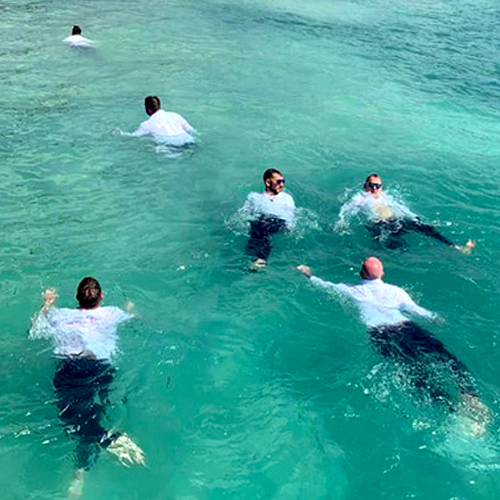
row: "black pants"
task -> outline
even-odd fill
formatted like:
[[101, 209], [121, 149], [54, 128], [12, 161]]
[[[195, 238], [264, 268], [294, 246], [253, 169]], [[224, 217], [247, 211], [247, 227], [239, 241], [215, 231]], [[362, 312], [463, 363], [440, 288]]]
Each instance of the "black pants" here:
[[453, 242], [439, 233], [433, 226], [423, 223], [418, 219], [396, 219], [392, 218], [385, 221], [379, 221], [368, 224], [367, 227], [371, 234], [386, 247], [390, 249], [403, 249], [407, 246], [404, 237], [405, 234], [412, 231], [425, 235], [449, 246], [454, 246]]
[[[73, 436], [77, 441], [75, 452], [75, 466], [86, 470], [90, 469], [97, 459], [101, 447], [107, 447], [116, 436], [108, 436], [107, 431], [101, 424], [108, 403], [109, 387], [114, 377], [115, 369], [107, 362], [88, 358], [76, 357], [62, 360], [58, 367], [53, 380], [59, 415], [67, 432]], [[98, 395], [100, 401], [95, 401]]]
[[[407, 368], [415, 388], [426, 390], [434, 401], [448, 406], [452, 411], [456, 404], [447, 389], [452, 385], [457, 388], [460, 394], [473, 396], [477, 395], [473, 379], [466, 366], [447, 350], [443, 343], [436, 338], [429, 332], [412, 322], [408, 321], [393, 325], [388, 325], [370, 329], [372, 343], [375, 349], [384, 357], [393, 359]], [[446, 380], [442, 380], [444, 375]]]
[[280, 231], [286, 229], [286, 222], [283, 220], [276, 217], [265, 215], [261, 215], [257, 220], [251, 221], [248, 243], [246, 248], [247, 254], [254, 258], [259, 258], [265, 260], [267, 260], [270, 254], [272, 246], [271, 241], [271, 236]]

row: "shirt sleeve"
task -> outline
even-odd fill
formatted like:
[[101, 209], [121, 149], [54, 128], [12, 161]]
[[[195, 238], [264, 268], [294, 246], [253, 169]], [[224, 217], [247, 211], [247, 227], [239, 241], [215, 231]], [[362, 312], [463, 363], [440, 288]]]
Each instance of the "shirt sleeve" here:
[[255, 207], [254, 193], [250, 193], [247, 197], [243, 206], [240, 210], [243, 213], [247, 215], [252, 215], [256, 212]]
[[114, 323], [119, 324], [130, 320], [134, 318], [134, 315], [125, 311], [124, 311], [118, 307], [113, 306], [111, 310], [112, 318]]
[[138, 128], [137, 130], [131, 133], [125, 135], [128, 135], [134, 137], [140, 137], [146, 135], [148, 135], [150, 132], [148, 127], [147, 126], [146, 122], [143, 122]]
[[190, 134], [194, 134], [196, 133], [196, 129], [191, 126], [183, 117], [180, 117], [182, 126], [185, 131]]
[[339, 213], [339, 218], [336, 224], [336, 228], [339, 229], [346, 228], [348, 225], [349, 219], [354, 216], [358, 213], [360, 209], [360, 205], [363, 198], [359, 194], [354, 196], [351, 200], [343, 205]]
[[350, 287], [347, 285], [339, 283], [338, 284], [323, 280], [313, 275], [310, 279], [311, 283], [319, 288], [321, 288], [331, 292], [337, 292], [350, 297], [354, 297]]
[[57, 311], [54, 307], [50, 309], [45, 309], [40, 310], [38, 314], [33, 318], [31, 327], [28, 333], [28, 338], [32, 340], [44, 339], [51, 338], [54, 332], [54, 327], [51, 321], [51, 317], [57, 316]]
[[424, 318], [431, 319], [435, 319], [437, 316], [437, 314], [422, 307], [416, 304], [407, 293], [403, 290], [401, 290], [401, 301], [400, 308], [407, 312]]

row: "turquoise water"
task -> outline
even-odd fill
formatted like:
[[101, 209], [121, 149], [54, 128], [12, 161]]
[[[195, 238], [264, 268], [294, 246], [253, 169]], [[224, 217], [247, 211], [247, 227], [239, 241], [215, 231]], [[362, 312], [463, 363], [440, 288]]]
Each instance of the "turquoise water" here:
[[[454, 418], [416, 400], [392, 368], [376, 355], [354, 309], [314, 289], [293, 268], [305, 261], [326, 279], [354, 282], [361, 258], [374, 253], [385, 261], [388, 281], [405, 287], [422, 305], [440, 313], [448, 321], [431, 329], [475, 373], [482, 396], [499, 420], [498, 262], [500, 258], [498, 185], [500, 148], [500, 9], [490, 0], [359, 2], [326, 0], [170, 1], [59, 3], [8, 0], [1, 6], [0, 99], [0, 150], [3, 240], [0, 250], [0, 295], [1, 333], [0, 488], [2, 499], [61, 499], [71, 477], [73, 443], [63, 435], [53, 403], [51, 376], [55, 367], [49, 343], [28, 341], [26, 333], [45, 286], [57, 286], [61, 305], [71, 306], [79, 278], [94, 274], [104, 285], [108, 305], [133, 299], [141, 318], [122, 329], [111, 421], [134, 437], [147, 453], [148, 467], [125, 469], [104, 453], [88, 476], [84, 498], [100, 500], [339, 499], [496, 499], [500, 487], [498, 421], [482, 439], [468, 438]], [[469, 258], [416, 235], [409, 236], [410, 251], [401, 254], [378, 249], [359, 223], [345, 236], [332, 230], [340, 207], [370, 171], [380, 171], [385, 181], [412, 209], [458, 242], [473, 237], [479, 246]], [[297, 231], [278, 238], [267, 270], [249, 275], [244, 257], [245, 227], [236, 213], [249, 191], [261, 189], [261, 172], [273, 166], [282, 170], [301, 213]], [[200, 131], [201, 145], [194, 154], [172, 159], [156, 151], [153, 142], [123, 138], [111, 133], [117, 127], [132, 131], [144, 117], [142, 101], [147, 94], [160, 95], [165, 108], [180, 112]], [[96, 52], [71, 51], [60, 42], [75, 22], [99, 45]]]

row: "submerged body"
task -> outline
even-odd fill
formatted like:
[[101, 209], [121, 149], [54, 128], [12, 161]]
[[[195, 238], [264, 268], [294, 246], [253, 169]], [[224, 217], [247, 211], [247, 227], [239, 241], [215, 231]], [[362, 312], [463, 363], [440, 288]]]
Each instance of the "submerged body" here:
[[[378, 259], [370, 258], [380, 263], [380, 271], [374, 274], [362, 272], [363, 282], [358, 285], [348, 285], [326, 281], [312, 275], [307, 266], [299, 266], [299, 270], [310, 278], [311, 283], [317, 287], [349, 297], [359, 308], [361, 319], [368, 329], [374, 349], [383, 356], [393, 360], [407, 369], [412, 385], [417, 389], [426, 392], [435, 403], [443, 405], [453, 412], [462, 404], [483, 409], [482, 414], [478, 416], [481, 433], [488, 418], [486, 406], [479, 400], [473, 379], [467, 367], [461, 362], [430, 332], [421, 327], [410, 319], [410, 315], [416, 315], [429, 320], [436, 319], [436, 314], [416, 304], [404, 290], [396, 286], [387, 284], [382, 281], [383, 267]], [[438, 374], [446, 374], [445, 379], [458, 390], [459, 400], [455, 399], [446, 386], [440, 383]]]
[[250, 221], [250, 227], [249, 236], [246, 248], [247, 254], [254, 259], [254, 267], [264, 267], [270, 255], [272, 247], [272, 235], [292, 228], [295, 221], [295, 204], [292, 196], [283, 191], [284, 179], [281, 173], [274, 169], [270, 169], [264, 173], [265, 192], [253, 192], [249, 194], [241, 211]]
[[[81, 496], [84, 480], [84, 473], [92, 468], [102, 447], [124, 460], [133, 463], [144, 463], [144, 454], [127, 435], [108, 431], [103, 424], [109, 399], [109, 394], [116, 370], [112, 364], [112, 357], [116, 354], [117, 344], [117, 328], [120, 324], [133, 318], [133, 315], [116, 307], [100, 307], [101, 296], [97, 295], [90, 307], [82, 307], [75, 309], [53, 307], [55, 292], [49, 289], [45, 294], [45, 302], [41, 310], [34, 320], [30, 333], [31, 338], [52, 338], [55, 357], [59, 360], [53, 380], [55, 396], [60, 418], [67, 433], [77, 440], [75, 451], [75, 477], [68, 492], [73, 497]], [[124, 458], [123, 450], [129, 458]]]
[[139, 137], [149, 135], [153, 137], [157, 142], [168, 145], [179, 147], [195, 143], [195, 139], [194, 135], [196, 131], [182, 116], [174, 112], [167, 112], [161, 109], [152, 114], [149, 119], [142, 122], [138, 129], [130, 134], [132, 137]]
[[383, 190], [381, 178], [375, 174], [371, 174], [366, 180], [364, 186], [365, 192], [356, 194], [350, 201], [342, 206], [339, 215], [339, 219], [336, 225], [337, 229], [342, 229], [348, 226], [349, 219], [359, 214], [366, 220], [366, 227], [375, 239], [388, 249], [406, 249], [405, 234], [412, 232], [419, 233], [465, 253], [469, 253], [476, 246], [471, 239], [463, 246], [458, 245], [443, 235], [433, 226], [422, 222], [405, 204]]

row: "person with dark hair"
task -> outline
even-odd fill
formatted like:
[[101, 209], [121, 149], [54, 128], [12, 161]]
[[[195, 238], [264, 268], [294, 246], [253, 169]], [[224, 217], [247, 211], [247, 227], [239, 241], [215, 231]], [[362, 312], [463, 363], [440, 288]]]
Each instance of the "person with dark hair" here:
[[194, 144], [196, 131], [182, 116], [177, 113], [164, 111], [161, 107], [160, 99], [156, 96], [147, 96], [144, 103], [146, 113], [150, 118], [142, 123], [136, 131], [131, 133], [121, 133], [127, 135], [134, 137], [139, 137], [151, 134], [158, 143], [176, 147], [181, 147]]
[[[383, 282], [384, 270], [382, 262], [377, 257], [369, 257], [363, 261], [360, 273], [363, 282], [358, 285], [349, 285], [329, 282], [312, 275], [311, 269], [305, 265], [300, 265], [296, 268], [309, 279], [314, 286], [351, 298], [358, 305], [363, 323], [368, 327], [374, 349], [384, 357], [392, 359], [407, 370], [411, 383], [416, 390], [425, 391], [436, 404], [440, 404], [451, 411], [463, 409], [472, 420], [471, 429], [474, 434], [483, 434], [490, 417], [489, 409], [478, 397], [474, 381], [467, 367], [448, 351], [442, 342], [431, 333], [409, 319], [408, 315], [415, 315], [430, 320], [438, 319], [436, 314], [416, 304], [403, 289]], [[450, 381], [458, 390], [457, 400], [449, 392]], [[438, 375], [444, 375], [445, 380], [440, 384]]]
[[54, 308], [54, 301], [58, 297], [54, 289], [46, 289], [43, 294], [44, 302], [30, 329], [30, 338], [52, 338], [54, 345], [54, 354], [59, 360], [53, 382], [59, 415], [68, 434], [75, 438], [77, 442], [75, 450], [75, 473], [67, 494], [74, 498], [79, 497], [83, 490], [85, 474], [96, 461], [101, 447], [117, 456], [124, 465], [135, 464], [145, 465], [145, 453], [125, 434], [109, 431], [103, 425], [110, 388], [116, 370], [110, 361], [116, 350], [117, 336], [116, 332], [119, 324], [132, 318], [133, 303], [126, 304], [127, 312], [112, 306], [101, 307], [103, 296], [99, 282], [95, 278], [85, 277], [79, 284], [76, 297], [79, 305], [78, 309]]
[[349, 218], [361, 212], [367, 219], [367, 228], [376, 240], [389, 249], [406, 249], [404, 235], [411, 231], [427, 236], [455, 249], [467, 254], [475, 247], [475, 242], [469, 239], [464, 246], [455, 244], [449, 239], [441, 234], [435, 227], [424, 223], [402, 203], [398, 201], [384, 191], [381, 178], [377, 173], [372, 173], [366, 179], [364, 185], [364, 193], [358, 193], [347, 203], [341, 209], [336, 227], [341, 230], [347, 227]]
[[271, 235], [293, 227], [295, 218], [295, 204], [292, 196], [284, 192], [285, 180], [283, 175], [277, 169], [268, 169], [263, 173], [264, 192], [253, 192], [249, 194], [241, 211], [250, 218], [250, 230], [246, 253], [254, 259], [252, 269], [256, 270], [265, 266], [271, 251]]
[[73, 47], [78, 48], [90, 48], [95, 46], [95, 42], [86, 38], [82, 36], [82, 31], [79, 26], [75, 25], [72, 29], [72, 35], [64, 39], [63, 42]]

